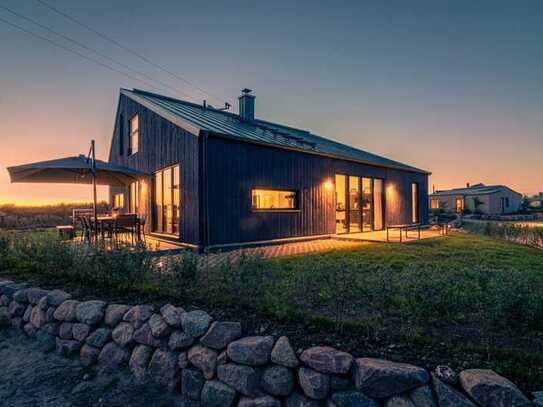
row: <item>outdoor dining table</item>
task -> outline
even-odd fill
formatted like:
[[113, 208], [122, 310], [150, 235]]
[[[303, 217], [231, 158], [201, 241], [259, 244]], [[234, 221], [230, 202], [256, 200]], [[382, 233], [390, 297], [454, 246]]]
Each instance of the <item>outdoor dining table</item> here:
[[[97, 226], [103, 241], [105, 237], [105, 231], [109, 230], [113, 231], [115, 226], [115, 222], [117, 218], [116, 216], [108, 215], [99, 215], [96, 219]], [[141, 239], [141, 222], [139, 218], [140, 217], [136, 217], [136, 224], [135, 222], [137, 240], [140, 241]], [[94, 217], [90, 217], [90, 221], [94, 223]]]

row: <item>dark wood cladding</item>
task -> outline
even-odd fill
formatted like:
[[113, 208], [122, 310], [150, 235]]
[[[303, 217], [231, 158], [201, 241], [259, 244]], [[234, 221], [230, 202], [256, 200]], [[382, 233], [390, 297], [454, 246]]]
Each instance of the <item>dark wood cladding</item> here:
[[[174, 164], [180, 163], [180, 198], [181, 202], [180, 241], [192, 244], [200, 244], [199, 227], [199, 186], [198, 137], [184, 130], [125, 96], [121, 95], [119, 100], [115, 127], [110, 152], [109, 161], [150, 173]], [[146, 187], [140, 202], [140, 214], [146, 217], [146, 232], [150, 231], [152, 219], [151, 215], [153, 187], [152, 178], [146, 181]], [[140, 132], [139, 149], [138, 153], [128, 156], [128, 143], [129, 122], [135, 113], [139, 114]], [[120, 189], [112, 188], [111, 195]], [[120, 131], [124, 132], [122, 142]], [[129, 195], [125, 194], [125, 204]], [[121, 145], [124, 153], [120, 154]]]
[[[324, 182], [334, 180], [336, 173], [385, 179], [386, 224], [411, 223], [411, 183], [416, 182], [419, 186], [420, 220], [426, 224], [429, 212], [423, 203], [427, 202], [427, 175], [418, 173], [384, 168], [294, 151], [235, 141], [220, 137], [210, 136], [207, 143], [206, 154], [207, 165], [206, 170], [208, 213], [208, 243], [212, 245], [260, 241], [283, 238], [335, 234], [335, 188], [326, 189]], [[300, 211], [255, 212], [251, 208], [251, 191], [253, 187], [288, 189], [299, 191]]]

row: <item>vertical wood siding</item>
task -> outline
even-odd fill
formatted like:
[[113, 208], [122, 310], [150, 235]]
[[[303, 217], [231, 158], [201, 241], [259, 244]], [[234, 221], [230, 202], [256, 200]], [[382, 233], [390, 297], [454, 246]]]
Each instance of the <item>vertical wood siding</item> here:
[[[423, 174], [383, 168], [309, 154], [241, 142], [210, 136], [207, 149], [209, 233], [209, 244], [225, 244], [335, 233], [335, 189], [328, 190], [323, 186], [326, 180], [333, 181], [336, 173], [385, 179], [386, 203], [386, 214], [385, 219], [388, 224], [411, 222], [411, 183], [416, 182], [419, 186], [419, 205], [421, 222], [426, 223], [428, 219], [428, 187], [427, 176]], [[251, 208], [251, 191], [253, 187], [293, 189], [299, 191], [300, 210], [293, 212], [254, 212]]]
[[[123, 95], [121, 95], [119, 100], [110, 152], [109, 161], [150, 173], [171, 165], [179, 163], [180, 167], [180, 206], [181, 210], [180, 231], [180, 241], [193, 244], [199, 244], [198, 153], [198, 137], [180, 128]], [[135, 113], [139, 114], [140, 129], [139, 152], [130, 156], [126, 155], [129, 147], [128, 136], [130, 119]], [[150, 231], [152, 219], [151, 215], [153, 188], [152, 178], [146, 181], [146, 193], [141, 195], [140, 212], [146, 219], [146, 232]], [[121, 126], [124, 131], [123, 137], [124, 155], [119, 155], [120, 131]], [[128, 205], [128, 195], [124, 188], [111, 188], [110, 195], [116, 192], [125, 192], [125, 204]], [[123, 126], [119, 125], [121, 116], [124, 122]]]

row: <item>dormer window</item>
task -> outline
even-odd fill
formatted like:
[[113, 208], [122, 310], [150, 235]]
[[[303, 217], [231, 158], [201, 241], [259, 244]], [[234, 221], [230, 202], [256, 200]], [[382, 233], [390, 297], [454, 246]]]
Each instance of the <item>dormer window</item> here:
[[140, 115], [136, 114], [131, 118], [130, 123], [129, 146], [129, 154], [131, 155], [137, 153], [139, 150], [139, 116]]

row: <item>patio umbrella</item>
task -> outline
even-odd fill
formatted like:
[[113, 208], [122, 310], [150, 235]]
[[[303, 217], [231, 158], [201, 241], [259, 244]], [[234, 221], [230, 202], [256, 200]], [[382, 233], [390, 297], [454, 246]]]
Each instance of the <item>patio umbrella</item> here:
[[93, 184], [93, 199], [95, 222], [97, 214], [97, 206], [96, 185], [124, 186], [129, 184], [148, 175], [146, 173], [127, 167], [95, 159], [95, 145], [94, 140], [91, 143], [91, 148], [88, 156], [82, 155], [9, 167], [7, 168], [12, 183], [57, 183], [80, 184]]

